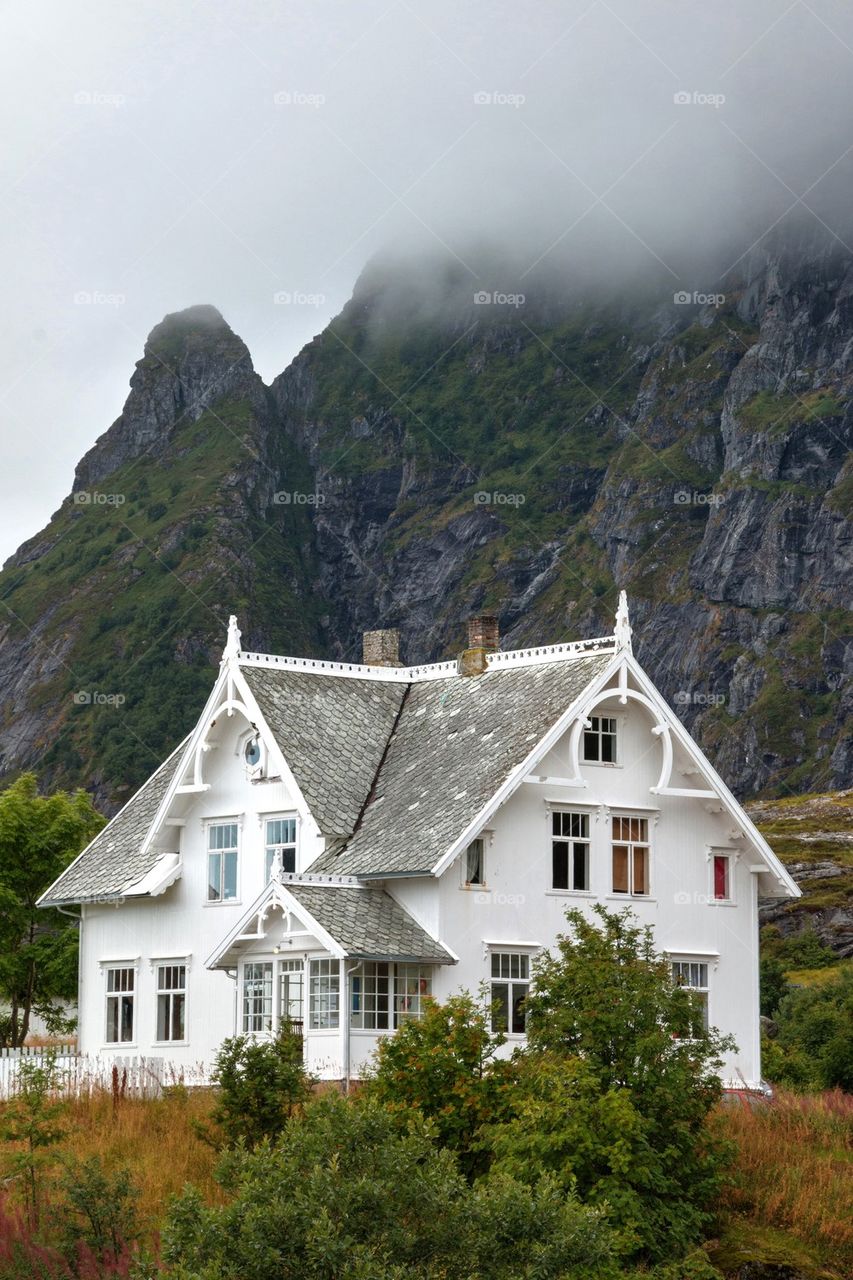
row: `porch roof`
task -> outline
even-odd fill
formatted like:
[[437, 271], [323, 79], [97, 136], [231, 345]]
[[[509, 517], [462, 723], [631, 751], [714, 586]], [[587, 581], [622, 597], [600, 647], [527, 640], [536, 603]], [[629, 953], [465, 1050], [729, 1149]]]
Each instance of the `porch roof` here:
[[[244, 944], [262, 942], [267, 933], [266, 922], [274, 908], [294, 914], [323, 945], [340, 958], [435, 964], [455, 964], [455, 956], [418, 924], [390, 894], [378, 886], [360, 884], [352, 880], [304, 877], [285, 874], [281, 879], [272, 881], [206, 961], [207, 968], [231, 968], [247, 949]], [[254, 920], [257, 924], [256, 932], [246, 932]]]

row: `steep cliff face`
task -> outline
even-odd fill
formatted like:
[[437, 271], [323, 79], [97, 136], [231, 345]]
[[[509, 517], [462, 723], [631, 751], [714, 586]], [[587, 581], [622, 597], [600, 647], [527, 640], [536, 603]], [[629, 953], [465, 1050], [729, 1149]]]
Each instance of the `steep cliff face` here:
[[[833, 250], [801, 248], [757, 256], [725, 282], [713, 303], [686, 305], [648, 284], [614, 294], [554, 286], [523, 301], [475, 300], [469, 281], [452, 267], [371, 268], [340, 315], [267, 390], [254, 372], [247, 349], [211, 307], [171, 315], [151, 333], [121, 416], [81, 461], [72, 494], [48, 526], [13, 557], [0, 580], [6, 627], [0, 642], [0, 767], [7, 772], [35, 762], [54, 781], [95, 783], [100, 800], [111, 807], [190, 724], [206, 694], [228, 612], [237, 611], [250, 647], [357, 658], [362, 629], [399, 625], [408, 662], [446, 656], [461, 647], [465, 614], [496, 605], [507, 644], [553, 642], [610, 630], [617, 589], [628, 589], [639, 658], [739, 794], [845, 786], [853, 770], [850, 618], [853, 407], [853, 261]], [[73, 692], [121, 694], [121, 705], [73, 701]]]
[[305, 649], [320, 644], [310, 584], [310, 522], [302, 509], [274, 503], [274, 495], [295, 473], [305, 487], [305, 465], [278, 430], [270, 395], [253, 368], [247, 348], [212, 307], [199, 307], [168, 317], [152, 331], [135, 371], [123, 413], [80, 463], [71, 494], [43, 532], [25, 544], [5, 566], [0, 584], [3, 622], [0, 638], [0, 766], [5, 774], [33, 764], [53, 783], [85, 783], [107, 809], [114, 809], [196, 717], [210, 687], [211, 665], [218, 660], [228, 613], [236, 609], [244, 620], [247, 644], [277, 648], [296, 641]]
[[283, 424], [310, 459], [325, 499], [315, 523], [323, 589], [337, 599], [337, 636], [348, 637], [365, 625], [400, 625], [411, 660], [431, 658], [461, 643], [460, 619], [473, 609], [498, 605], [510, 644], [597, 633], [609, 626], [617, 587], [630, 590], [639, 658], [738, 791], [744, 795], [768, 787], [842, 786], [851, 774], [851, 502], [853, 262], [830, 250], [755, 256], [710, 305], [687, 306], [648, 292], [603, 303], [568, 298], [563, 305], [461, 307], [458, 297], [414, 324], [401, 320], [400, 282], [387, 282], [388, 301], [372, 276], [326, 333], [312, 343], [272, 386]]

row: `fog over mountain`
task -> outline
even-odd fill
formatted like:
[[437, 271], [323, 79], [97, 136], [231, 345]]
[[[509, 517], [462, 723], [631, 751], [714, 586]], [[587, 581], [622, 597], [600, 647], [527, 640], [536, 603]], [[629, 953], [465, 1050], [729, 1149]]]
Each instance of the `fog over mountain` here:
[[0, 537], [5, 555], [41, 525], [68, 490], [75, 461], [122, 406], [129, 370], [147, 332], [163, 314], [197, 302], [214, 302], [248, 343], [260, 372], [268, 382], [344, 304], [361, 269], [378, 251], [448, 257], [475, 291], [505, 289], [555, 274], [570, 288], [579, 274], [614, 289], [649, 270], [681, 289], [707, 288], [771, 229], [846, 241], [853, 158], [853, 12], [839, 0], [681, 2], [666, 0], [543, 0], [539, 3], [358, 0], [213, 2], [188, 6], [157, 0], [127, 7], [93, 0], [46, 3], [6, 10], [0, 88], [5, 109], [3, 274], [6, 301], [0, 359], [5, 464], [0, 482]]

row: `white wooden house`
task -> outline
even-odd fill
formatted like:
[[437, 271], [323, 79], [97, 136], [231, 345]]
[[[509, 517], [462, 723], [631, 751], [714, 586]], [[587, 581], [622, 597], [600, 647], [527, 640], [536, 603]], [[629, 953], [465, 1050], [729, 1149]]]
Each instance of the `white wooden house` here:
[[732, 1087], [760, 1085], [757, 898], [797, 896], [796, 885], [635, 660], [624, 596], [613, 636], [519, 651], [500, 651], [494, 618], [474, 619], [460, 660], [415, 667], [400, 666], [395, 632], [366, 633], [364, 666], [243, 652], [233, 618], [218, 678], [197, 725], [136, 795], [45, 894], [41, 904], [81, 907], [79, 1019], [81, 1049], [100, 1058], [145, 1056], [184, 1070], [210, 1065], [224, 1037], [243, 1032], [265, 1037], [286, 1021], [303, 1032], [306, 1064], [317, 1077], [347, 1081], [362, 1074], [380, 1038], [419, 1013], [424, 998], [488, 986], [494, 1025], [506, 1031], [508, 1050], [524, 1036], [524, 1009], [533, 958], [564, 930], [566, 907], [630, 907], [671, 959], [674, 977], [701, 992], [709, 1022], [734, 1035], [738, 1047], [724, 1066]]

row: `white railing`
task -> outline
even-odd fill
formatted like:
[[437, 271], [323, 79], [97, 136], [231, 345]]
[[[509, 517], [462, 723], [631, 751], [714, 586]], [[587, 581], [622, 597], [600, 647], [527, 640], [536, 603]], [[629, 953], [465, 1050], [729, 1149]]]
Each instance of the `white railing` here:
[[63, 1046], [51, 1051], [40, 1046], [26, 1046], [17, 1049], [0, 1048], [0, 1099], [16, 1096], [20, 1087], [20, 1067], [23, 1062], [46, 1066], [53, 1058], [57, 1093], [71, 1096], [103, 1090], [124, 1096], [145, 1097], [158, 1097], [165, 1087], [180, 1084], [193, 1087], [210, 1084], [209, 1074], [202, 1063], [189, 1066], [170, 1063], [163, 1058], [125, 1055], [96, 1056], [83, 1054]]

